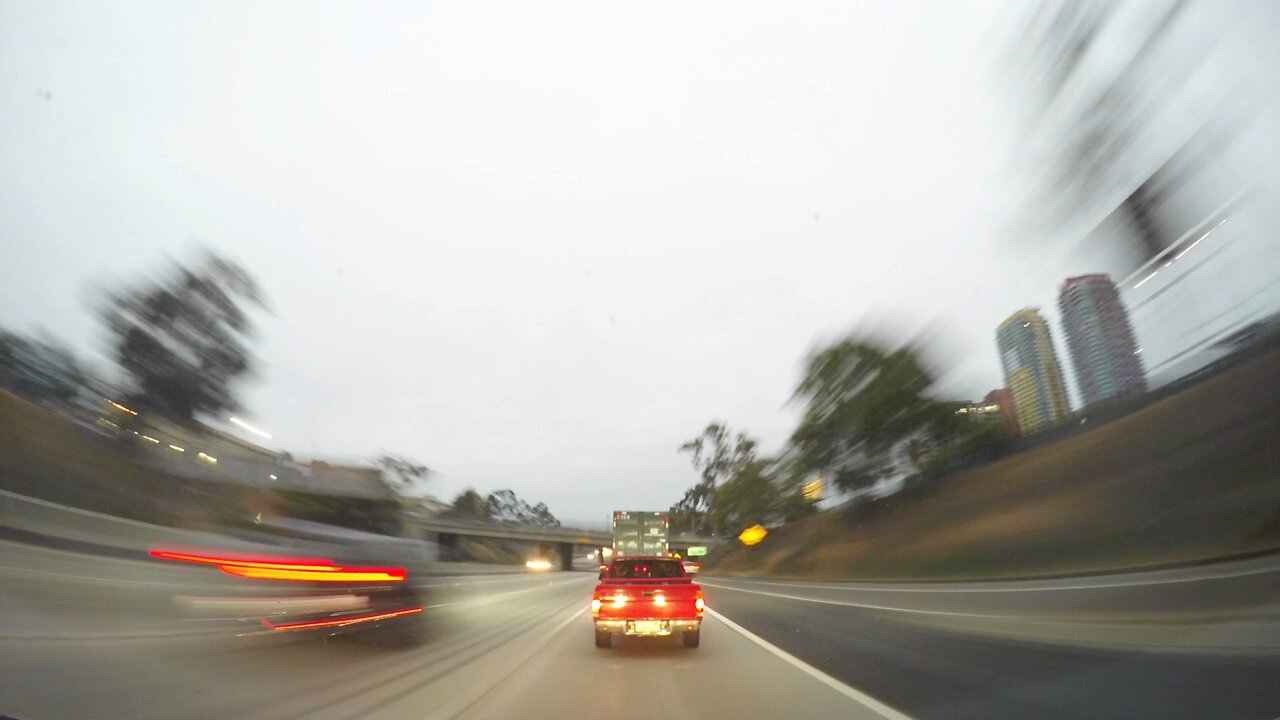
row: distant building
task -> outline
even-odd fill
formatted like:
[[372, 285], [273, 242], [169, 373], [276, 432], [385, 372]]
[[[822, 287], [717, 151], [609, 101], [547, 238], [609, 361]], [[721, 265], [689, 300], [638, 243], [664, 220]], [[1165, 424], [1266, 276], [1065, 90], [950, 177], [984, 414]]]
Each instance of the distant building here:
[[957, 408], [956, 414], [974, 421], [987, 422], [999, 421], [1003, 424], [1006, 435], [1011, 436], [1019, 436], [1020, 432], [1013, 397], [1009, 390], [1005, 388], [999, 388], [988, 393], [981, 402], [966, 403]]
[[384, 480], [381, 469], [373, 466], [338, 464], [315, 460], [305, 463], [296, 462], [288, 453], [278, 452], [198, 423], [178, 423], [148, 414], [141, 423], [138, 435], [140, 447], [150, 450], [140, 456], [142, 462], [168, 473], [183, 477], [331, 496], [377, 500], [394, 499], [395, 495]]
[[339, 465], [317, 460], [313, 460], [303, 466], [305, 478], [298, 489], [310, 492], [336, 496], [358, 497], [370, 499], [394, 499], [395, 495], [385, 481], [381, 469], [374, 466], [348, 465]]
[[983, 401], [989, 404], [995, 404], [999, 406], [1001, 415], [1005, 423], [1007, 433], [1011, 436], [1021, 436], [1021, 430], [1017, 419], [1016, 410], [1011, 391], [1005, 387], [990, 391], [985, 397]]
[[961, 416], [974, 421], [987, 421], [1000, 419], [999, 413], [1000, 409], [998, 404], [988, 402], [984, 400], [979, 402], [973, 402], [961, 403], [956, 410], [956, 415]]
[[1086, 407], [1121, 394], [1146, 391], [1147, 385], [1140, 354], [1126, 308], [1122, 302], [1116, 286], [1106, 274], [1091, 274], [1066, 279], [1060, 288], [1059, 302], [1066, 338], [1083, 403]]
[[1069, 410], [1064, 381], [1052, 342], [1048, 324], [1035, 308], [1026, 308], [1015, 313], [999, 325], [997, 332], [997, 342], [1007, 386], [1011, 394], [1018, 424], [1022, 432], [1030, 434], [1049, 428], [1065, 419]]

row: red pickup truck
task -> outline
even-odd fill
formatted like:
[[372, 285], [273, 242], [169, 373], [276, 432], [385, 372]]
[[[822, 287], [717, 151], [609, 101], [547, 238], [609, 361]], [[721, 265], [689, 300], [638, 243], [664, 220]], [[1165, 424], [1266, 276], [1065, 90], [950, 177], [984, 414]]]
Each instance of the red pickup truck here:
[[686, 572], [680, 560], [661, 557], [624, 556], [615, 558], [600, 570], [600, 582], [594, 592], [591, 605], [595, 628], [595, 645], [601, 648], [611, 647], [613, 635], [666, 637], [680, 632], [684, 647], [697, 648], [700, 642], [700, 628], [704, 607], [703, 591]]

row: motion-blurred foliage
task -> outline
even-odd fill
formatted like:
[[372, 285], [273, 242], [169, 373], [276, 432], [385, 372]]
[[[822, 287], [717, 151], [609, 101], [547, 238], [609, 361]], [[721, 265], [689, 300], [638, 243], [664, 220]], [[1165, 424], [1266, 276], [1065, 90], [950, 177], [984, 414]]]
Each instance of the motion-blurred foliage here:
[[541, 502], [532, 505], [517, 496], [513, 491], [505, 489], [483, 496], [469, 487], [454, 498], [449, 511], [452, 516], [470, 519], [547, 527], [560, 527], [560, 522], [549, 510], [545, 503]]
[[82, 393], [86, 379], [84, 371], [70, 349], [52, 339], [27, 337], [16, 333], [0, 330], [0, 387], [34, 402], [45, 404], [73, 404]]
[[168, 276], [109, 294], [98, 309], [111, 337], [116, 360], [132, 384], [127, 399], [131, 407], [159, 412], [186, 420], [201, 412], [213, 414], [238, 407], [232, 383], [250, 373], [252, 360], [246, 343], [253, 330], [244, 304], [262, 307], [262, 296], [255, 280], [235, 262], [210, 252], [194, 267], [175, 265]]
[[722, 422], [711, 422], [697, 438], [683, 444], [678, 451], [690, 453], [693, 466], [699, 471], [701, 478], [670, 511], [672, 526], [678, 531], [720, 534], [733, 534], [750, 525], [787, 522], [814, 512], [813, 504], [803, 498], [799, 481], [785, 464], [774, 459], [757, 457], [757, 441], [740, 431], [735, 434]]

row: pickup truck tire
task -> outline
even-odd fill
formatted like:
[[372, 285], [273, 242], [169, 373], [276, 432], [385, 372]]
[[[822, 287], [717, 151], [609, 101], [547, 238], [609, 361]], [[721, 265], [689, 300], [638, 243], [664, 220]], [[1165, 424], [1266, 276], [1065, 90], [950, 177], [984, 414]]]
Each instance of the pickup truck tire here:
[[684, 631], [682, 637], [683, 646], [687, 648], [697, 648], [700, 644], [700, 630]]
[[596, 631], [595, 633], [595, 646], [598, 648], [607, 648], [611, 647], [612, 635], [609, 631]]

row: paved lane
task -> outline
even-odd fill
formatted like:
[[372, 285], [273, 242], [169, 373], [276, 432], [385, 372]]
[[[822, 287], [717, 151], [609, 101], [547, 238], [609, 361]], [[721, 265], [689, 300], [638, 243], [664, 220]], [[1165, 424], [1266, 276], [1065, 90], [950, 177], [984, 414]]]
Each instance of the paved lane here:
[[[1051, 582], [1035, 589], [1026, 584], [933, 587], [749, 581], [704, 577], [708, 606], [836, 677], [913, 716], [923, 718], [1035, 717], [1040, 718], [1255, 718], [1267, 720], [1280, 716], [1280, 644], [1256, 643], [1245, 649], [1217, 642], [1243, 624], [1252, 637], [1274, 632], [1275, 573], [1249, 565], [1200, 571], [1195, 581], [1150, 583], [1156, 576]], [[1138, 623], [1133, 616], [1140, 603], [1148, 603], [1148, 616], [1158, 618], [1190, 609], [1193, 617], [1215, 619], [1202, 595], [1231, 598], [1232, 618], [1208, 624], [1161, 623], [1155, 627], [1170, 638], [1160, 647], [1101, 647], [1102, 640], [1142, 631], [1153, 634], [1153, 622]], [[1066, 616], [1085, 639], [1019, 637], [1020, 628], [1039, 630], [1043, 615]], [[995, 632], [978, 614], [1012, 618]], [[1101, 639], [1083, 632], [1100, 628]], [[1122, 609], [1118, 616], [1108, 614], [1116, 605]]]
[[[630, 641], [606, 650], [595, 648], [586, 605], [596, 576], [584, 573], [427, 579], [433, 593], [428, 611], [431, 640], [422, 647], [397, 651], [351, 635], [326, 642], [276, 636], [237, 638], [178, 627], [158, 614], [152, 629], [147, 621], [176, 587], [186, 589], [206, 576], [181, 568], [98, 558], [4, 545], [5, 569], [0, 569], [0, 603], [11, 610], [0, 630], [0, 713], [26, 720], [61, 718], [368, 718], [645, 718], [901, 718], [890, 709], [713, 617], [708, 619], [701, 648], [689, 651], [674, 641]], [[95, 576], [102, 572], [130, 583], [105, 582]]]
[[1053, 616], [1093, 613], [1116, 617], [1132, 614], [1148, 618], [1154, 615], [1202, 613], [1215, 614], [1238, 611], [1255, 612], [1259, 606], [1280, 603], [1280, 560], [1273, 556], [1249, 560], [1205, 566], [1099, 576], [1001, 582], [935, 583], [887, 583], [786, 581], [737, 578], [725, 579], [734, 586], [765, 594], [795, 595], [870, 609], [885, 607], [905, 613], [1008, 614]]
[[[322, 641], [273, 635], [230, 637], [170, 612], [175, 594], [207, 592], [220, 578], [191, 568], [0, 543], [0, 713], [26, 720], [74, 718], [507, 718], [605, 717], [614, 719], [875, 718], [1277, 718], [1280, 712], [1280, 643], [1268, 644], [1280, 617], [1274, 610], [1276, 573], [1262, 562], [1119, 578], [1032, 583], [924, 586], [776, 582], [704, 577], [709, 609], [700, 649], [686, 650], [676, 641], [630, 641], [606, 650], [594, 648], [586, 603], [595, 575], [586, 572], [427, 578], [429, 642], [419, 648], [393, 649], [355, 635]], [[1163, 639], [1164, 644], [1136, 647], [1132, 643]]]

